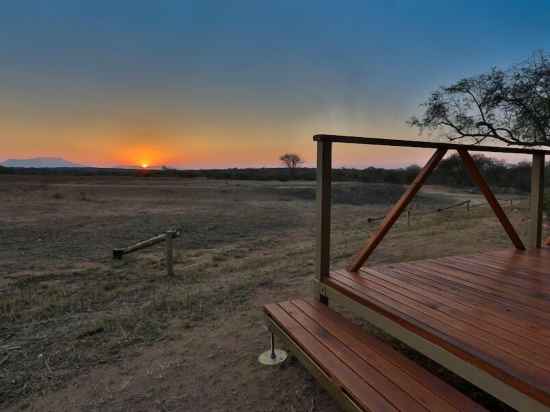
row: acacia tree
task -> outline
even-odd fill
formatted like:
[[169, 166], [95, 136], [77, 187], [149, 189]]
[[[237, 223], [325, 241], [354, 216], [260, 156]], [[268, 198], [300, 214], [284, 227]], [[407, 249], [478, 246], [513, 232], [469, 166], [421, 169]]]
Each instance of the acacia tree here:
[[292, 171], [294, 169], [299, 165], [303, 163], [303, 161], [299, 155], [292, 153], [287, 153], [280, 156], [279, 160], [285, 165]]
[[477, 144], [489, 139], [495, 139], [511, 145], [533, 146], [542, 145], [550, 145], [550, 55], [540, 51], [523, 63], [505, 70], [494, 68], [489, 72], [475, 77], [462, 79], [450, 86], [438, 88], [422, 106], [423, 116], [410, 118], [409, 124], [423, 130], [439, 131], [450, 140], [470, 138]]

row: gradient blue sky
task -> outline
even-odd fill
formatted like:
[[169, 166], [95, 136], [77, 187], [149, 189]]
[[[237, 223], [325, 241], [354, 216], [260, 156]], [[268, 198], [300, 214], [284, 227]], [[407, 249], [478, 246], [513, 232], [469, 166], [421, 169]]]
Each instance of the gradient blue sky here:
[[[309, 162], [314, 161], [313, 133], [325, 132], [383, 137], [417, 137], [417, 132], [404, 124], [434, 88], [490, 68], [521, 62], [537, 49], [550, 50], [550, 2], [540, 1], [239, 1], [88, 1], [66, 0], [4, 2], [0, 16], [0, 100], [1, 144], [0, 159], [56, 155], [78, 162], [101, 165], [144, 162], [191, 167], [260, 166], [276, 165], [279, 153], [295, 150]], [[426, 152], [381, 148], [337, 147], [335, 164], [353, 166], [396, 166], [422, 161]]]

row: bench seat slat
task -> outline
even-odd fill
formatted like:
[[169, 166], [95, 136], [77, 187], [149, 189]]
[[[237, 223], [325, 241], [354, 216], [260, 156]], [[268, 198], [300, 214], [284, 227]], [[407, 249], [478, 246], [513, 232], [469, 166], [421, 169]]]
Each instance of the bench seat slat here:
[[378, 339], [367, 334], [359, 327], [320, 303], [294, 300], [265, 306], [265, 311], [269, 318], [287, 334], [295, 344], [311, 358], [330, 378], [332, 382], [361, 408], [366, 411], [483, 411], [483, 408], [453, 388], [429, 373]]
[[[297, 306], [290, 302], [284, 302], [279, 305], [305, 329], [330, 351], [336, 355], [349, 369], [353, 371], [374, 388], [384, 388], [382, 395], [399, 410], [406, 410], [412, 412], [425, 412], [428, 410], [406, 392], [388, 378], [380, 371], [356, 353], [349, 347], [345, 343], [341, 341], [326, 328], [324, 323], [321, 325], [311, 318]], [[447, 410], [457, 410], [448, 407], [441, 412]]]
[[[399, 353], [390, 346], [379, 339], [366, 333], [362, 328], [346, 319], [342, 320], [342, 316], [338, 314], [319, 302], [313, 302], [298, 300], [292, 302], [300, 307], [304, 312], [316, 317], [329, 332], [346, 344], [356, 353], [386, 375], [404, 390], [411, 394], [415, 394], [416, 399], [421, 403], [429, 408], [444, 411], [457, 409], [454, 405], [461, 405], [466, 397], [452, 387]], [[471, 410], [483, 411], [484, 409], [467, 399]]]
[[399, 411], [395, 407], [369, 385], [358, 375], [350, 369], [335, 355], [323, 345], [297, 322], [279, 305], [266, 305], [266, 311], [288, 334], [319, 366], [333, 381], [336, 385], [345, 390], [349, 391], [352, 396], [356, 394], [364, 394], [364, 397], [352, 399], [368, 411]]

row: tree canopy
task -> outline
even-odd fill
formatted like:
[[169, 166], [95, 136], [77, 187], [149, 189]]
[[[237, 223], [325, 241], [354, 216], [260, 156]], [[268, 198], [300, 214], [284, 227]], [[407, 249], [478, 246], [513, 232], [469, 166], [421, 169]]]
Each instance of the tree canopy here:
[[524, 62], [505, 70], [494, 68], [488, 72], [477, 76], [463, 79], [447, 87], [441, 87], [432, 93], [429, 99], [422, 105], [423, 113], [421, 117], [412, 117], [408, 123], [422, 130], [438, 131], [451, 140], [470, 138], [476, 145], [488, 139], [495, 139], [508, 144], [527, 146], [550, 145], [550, 55], [540, 51]]
[[280, 156], [279, 160], [290, 169], [295, 169], [298, 165], [303, 163], [303, 161], [299, 155], [297, 154], [291, 153], [287, 153]]

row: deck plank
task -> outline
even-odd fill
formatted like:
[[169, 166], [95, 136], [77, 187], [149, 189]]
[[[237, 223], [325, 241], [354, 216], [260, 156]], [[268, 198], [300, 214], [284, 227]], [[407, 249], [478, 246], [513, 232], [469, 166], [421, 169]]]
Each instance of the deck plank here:
[[495, 262], [506, 266], [507, 267], [513, 268], [513, 272], [525, 273], [526, 272], [539, 277], [542, 279], [550, 274], [548, 269], [550, 265], [550, 260], [544, 257], [536, 258], [537, 262], [532, 263], [533, 256], [525, 255], [522, 260], [522, 256], [507, 256], [502, 254], [498, 254], [489, 254], [483, 257], [484, 262]]
[[[488, 279], [491, 284], [495, 283], [517, 291], [518, 287], [523, 289], [520, 293], [525, 293], [539, 299], [542, 297], [541, 292], [545, 292], [550, 298], [550, 284], [544, 283], [541, 278], [542, 274], [531, 269], [519, 267], [516, 265], [512, 265], [501, 262], [495, 261], [485, 258], [483, 263], [470, 258], [462, 257], [451, 257], [438, 260], [438, 263], [471, 273]], [[547, 300], [542, 302], [548, 304]]]
[[[459, 300], [450, 298], [447, 293], [426, 289], [415, 283], [404, 281], [403, 276], [389, 276], [376, 270], [369, 269], [362, 271], [362, 275], [366, 276], [374, 282], [386, 288], [393, 288], [397, 287], [399, 291], [409, 297], [420, 301], [425, 305], [431, 308], [436, 308], [449, 315], [459, 320], [463, 320], [474, 327], [478, 327], [528, 351], [532, 351], [534, 347], [538, 347], [541, 343], [537, 336], [534, 334], [525, 335], [525, 325], [518, 325], [511, 322], [507, 319], [497, 316], [483, 309], [483, 306], [476, 306], [462, 302]], [[545, 356], [546, 361], [550, 362], [550, 356]], [[550, 344], [547, 347], [550, 352]], [[543, 346], [546, 342], [542, 342]]]
[[522, 293], [516, 289], [508, 288], [500, 286], [497, 282], [488, 282], [480, 277], [464, 271], [447, 267], [434, 261], [427, 261], [425, 262], [418, 262], [414, 264], [415, 267], [424, 268], [435, 277], [437, 277], [460, 284], [467, 286], [485, 293], [489, 296], [500, 297], [505, 297], [507, 302], [511, 305], [516, 305], [528, 308], [539, 316], [550, 320], [550, 309], [542, 308], [540, 302], [528, 295]]
[[[450, 306], [462, 309], [474, 315], [480, 321], [493, 322], [510, 331], [522, 335], [527, 331], [536, 334], [536, 340], [540, 344], [540, 334], [546, 338], [550, 338], [550, 330], [541, 327], [541, 323], [533, 322], [532, 317], [529, 312], [518, 313], [507, 310], [497, 304], [492, 304], [481, 295], [477, 294], [466, 295], [447, 285], [438, 282], [434, 282], [426, 279], [421, 276], [413, 276], [405, 270], [395, 268], [389, 269], [385, 268], [384, 272], [371, 269], [367, 270], [369, 274], [373, 274], [395, 284], [396, 286], [408, 288], [425, 297], [425, 292], [430, 292]], [[548, 344], [550, 347], [550, 343], [543, 341], [542, 344]], [[550, 320], [545, 326], [550, 327]]]
[[[458, 279], [456, 279], [451, 276], [433, 276], [433, 270], [422, 268], [418, 266], [409, 266], [408, 264], [390, 265], [391, 269], [408, 273], [418, 279], [422, 279], [429, 283], [434, 287], [442, 288], [445, 293], [445, 291], [454, 292], [460, 295], [459, 299], [467, 301], [471, 301], [481, 307], [490, 308], [502, 315], [507, 315], [516, 318], [521, 321], [528, 319], [533, 319], [540, 330], [542, 328], [550, 327], [550, 321], [546, 316], [546, 312], [530, 308], [519, 303], [509, 299], [508, 297], [478, 289], [471, 285], [465, 284]], [[483, 304], [479, 305], [479, 298]]]
[[549, 273], [536, 269], [531, 266], [527, 266], [523, 267], [504, 257], [486, 255], [481, 258], [476, 256], [454, 256], [452, 259], [467, 263], [471, 263], [472, 260], [476, 259], [476, 264], [485, 269], [505, 280], [505, 281], [514, 283], [513, 280], [517, 279], [523, 282], [530, 283], [539, 282], [537, 283], [546, 289], [550, 289], [550, 280], [548, 277]]
[[365, 268], [358, 274], [344, 270], [331, 272], [325, 283], [343, 294], [382, 315], [488, 373], [494, 377], [550, 407], [550, 248], [536, 251], [498, 251], [478, 254], [383, 265]]
[[[400, 289], [384, 286], [369, 278], [351, 274], [352, 278], [341, 272], [337, 272], [343, 276], [337, 280], [354, 288], [361, 293], [368, 296], [375, 296], [382, 300], [390, 299], [391, 305], [397, 305], [405, 311], [423, 318], [425, 323], [439, 329], [444, 328], [459, 341], [463, 343], [468, 341], [480, 351], [498, 348], [498, 355], [492, 355], [493, 358], [502, 358], [514, 363], [518, 367], [529, 371], [537, 364], [550, 365], [550, 359], [543, 353], [533, 353], [531, 349], [520, 346], [503, 338], [495, 339], [495, 335], [485, 330], [478, 325], [465, 322], [458, 311], [446, 310], [444, 305], [427, 305], [426, 300], [417, 296], [417, 299], [410, 297]], [[546, 376], [550, 381], [550, 367], [546, 367], [541, 376]]]
[[444, 263], [457, 268], [467, 268], [470, 272], [504, 284], [510, 287], [515, 288], [519, 287], [525, 290], [534, 290], [540, 292], [550, 293], [550, 282], [545, 282], [544, 276], [548, 278], [548, 274], [544, 274], [530, 268], [522, 268], [497, 259], [492, 259], [486, 256], [481, 262], [479, 259], [464, 257], [453, 257], [439, 260], [440, 263]]

